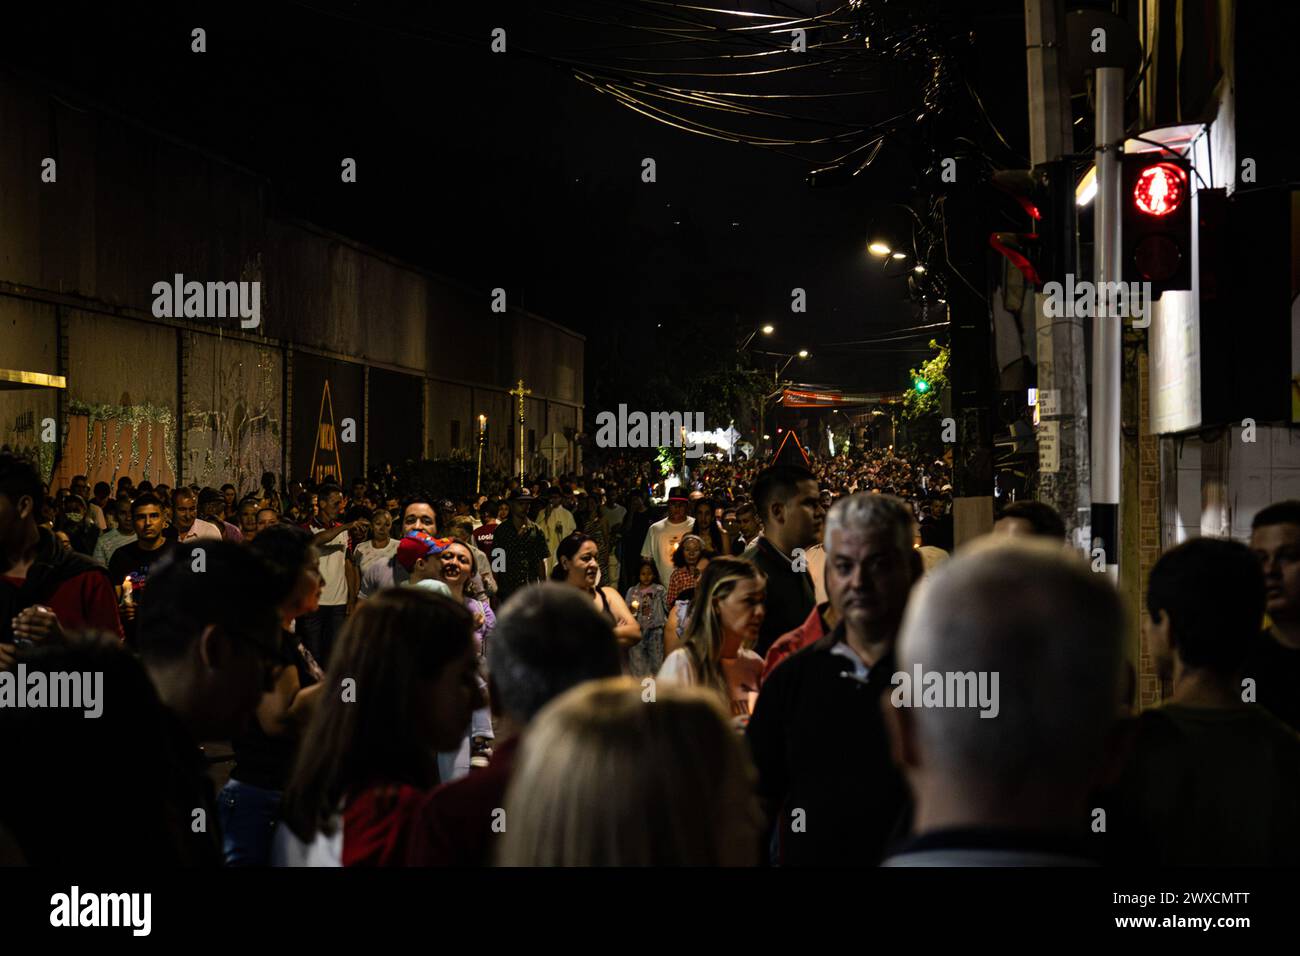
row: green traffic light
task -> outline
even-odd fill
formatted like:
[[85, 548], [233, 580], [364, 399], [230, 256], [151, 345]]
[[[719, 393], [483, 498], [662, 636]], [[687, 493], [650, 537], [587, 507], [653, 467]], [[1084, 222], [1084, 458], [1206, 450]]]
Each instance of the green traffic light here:
[[927, 393], [930, 389], [930, 383], [926, 380], [922, 378], [915, 379], [914, 386], [915, 390], [919, 393]]

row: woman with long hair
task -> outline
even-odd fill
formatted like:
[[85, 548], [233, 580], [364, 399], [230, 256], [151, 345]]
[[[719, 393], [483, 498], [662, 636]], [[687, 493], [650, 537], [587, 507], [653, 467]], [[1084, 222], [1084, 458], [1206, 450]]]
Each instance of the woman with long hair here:
[[535, 718], [524, 736], [503, 806], [509, 825], [502, 836], [498, 864], [508, 866], [756, 866], [761, 820], [754, 792], [754, 773], [743, 743], [730, 731], [725, 713], [712, 693], [690, 688], [663, 688], [649, 706], [643, 702], [641, 685], [634, 679], [625, 677], [583, 682], [552, 701]]
[[626, 648], [637, 644], [642, 638], [641, 626], [615, 588], [601, 585], [597, 543], [582, 532], [574, 532], [562, 540], [556, 550], [556, 561], [551, 576], [553, 580], [578, 588], [590, 594], [599, 612], [609, 621], [620, 646]]
[[471, 584], [475, 570], [474, 556], [469, 545], [459, 538], [449, 538], [445, 549], [438, 555], [442, 563], [441, 579], [449, 588], [453, 600], [466, 607], [474, 618], [474, 632], [477, 655], [481, 658], [485, 656], [486, 640], [495, 625], [495, 616], [486, 597], [474, 592]]
[[[449, 538], [445, 548], [438, 556], [442, 564], [442, 580], [451, 592], [452, 599], [466, 608], [473, 615], [476, 655], [480, 661], [484, 660], [487, 637], [495, 625], [495, 616], [485, 595], [472, 595], [470, 586], [475, 564], [470, 544], [458, 538]], [[438, 755], [440, 776], [443, 783], [468, 775], [474, 757], [490, 757], [490, 742], [495, 738], [489, 707], [485, 705], [474, 711], [469, 729], [458, 751]], [[487, 683], [480, 677], [480, 690], [486, 695]]]
[[263, 559], [275, 579], [275, 588], [283, 597], [279, 607], [282, 641], [293, 664], [282, 669], [273, 688], [262, 698], [248, 731], [232, 741], [234, 767], [218, 798], [225, 864], [232, 866], [262, 866], [269, 861], [274, 828], [299, 737], [323, 685], [324, 671], [294, 632], [294, 619], [317, 610], [321, 589], [318, 554], [308, 530], [282, 523], [259, 533], [248, 548]]
[[713, 560], [701, 577], [680, 647], [668, 655], [658, 675], [659, 683], [703, 686], [714, 691], [741, 727], [746, 724], [757, 697], [764, 659], [752, 650], [764, 617], [765, 577], [752, 563], [741, 559], [721, 557]]
[[304, 866], [403, 865], [411, 824], [424, 795], [439, 782], [435, 753], [457, 748], [480, 697], [472, 618], [468, 610], [451, 600], [418, 588], [389, 589], [363, 602], [341, 631], [330, 658], [328, 680], [305, 734], [282, 804], [283, 825], [277, 830], [272, 857], [275, 864]]
[[731, 538], [729, 533], [716, 522], [716, 510], [714, 502], [708, 498], [698, 498], [692, 504], [694, 521], [692, 533], [700, 538], [703, 551], [710, 557], [731, 554]]

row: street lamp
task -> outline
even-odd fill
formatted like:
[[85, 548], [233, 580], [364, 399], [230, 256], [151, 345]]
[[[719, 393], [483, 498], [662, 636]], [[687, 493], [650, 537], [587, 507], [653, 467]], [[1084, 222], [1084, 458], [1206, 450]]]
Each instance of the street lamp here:
[[754, 329], [739, 347], [738, 351], [744, 351], [759, 332], [767, 336], [773, 335], [775, 329], [772, 324], [765, 324]]
[[779, 379], [789, 365], [793, 362], [796, 357], [800, 359], [805, 359], [809, 358], [810, 354], [807, 349], [801, 349], [796, 355], [790, 355], [786, 362], [776, 374], [773, 379]]

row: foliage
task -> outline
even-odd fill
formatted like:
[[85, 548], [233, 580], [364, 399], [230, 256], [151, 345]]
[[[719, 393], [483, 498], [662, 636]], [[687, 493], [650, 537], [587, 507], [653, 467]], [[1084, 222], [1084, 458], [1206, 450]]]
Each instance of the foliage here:
[[[911, 382], [904, 396], [902, 416], [904, 421], [911, 422], [931, 416], [939, 416], [942, 407], [943, 395], [949, 387], [948, 377], [950, 352], [948, 345], [940, 346], [933, 338], [928, 345], [937, 353], [910, 371]], [[919, 379], [929, 383], [928, 390], [919, 391], [916, 386]]]
[[661, 446], [656, 450], [656, 459], [659, 466], [661, 477], [665, 478], [672, 474], [676, 473], [678, 467], [680, 450], [669, 447]]
[[[905, 393], [900, 416], [902, 428], [899, 444], [908, 454], [928, 459], [942, 452], [942, 424], [941, 419], [944, 396], [949, 387], [949, 348], [931, 340], [929, 345], [936, 353], [910, 372], [911, 383]], [[918, 390], [917, 383], [920, 379], [930, 384], [928, 389]]]

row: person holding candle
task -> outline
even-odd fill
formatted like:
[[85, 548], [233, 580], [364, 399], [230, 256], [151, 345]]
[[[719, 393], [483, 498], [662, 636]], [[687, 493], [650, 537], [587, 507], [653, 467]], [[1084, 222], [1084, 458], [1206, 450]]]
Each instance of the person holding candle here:
[[[136, 618], [142, 604], [146, 599], [146, 584], [153, 565], [175, 548], [176, 544], [164, 536], [163, 513], [161, 502], [153, 493], [143, 493], [132, 502], [132, 517], [137, 539], [116, 549], [111, 556], [108, 569], [110, 578], [118, 589], [119, 599], [123, 599], [119, 609], [127, 644], [133, 647], [136, 631]], [[130, 595], [130, 604], [124, 601], [126, 595]], [[130, 588], [125, 587], [129, 580]]]

